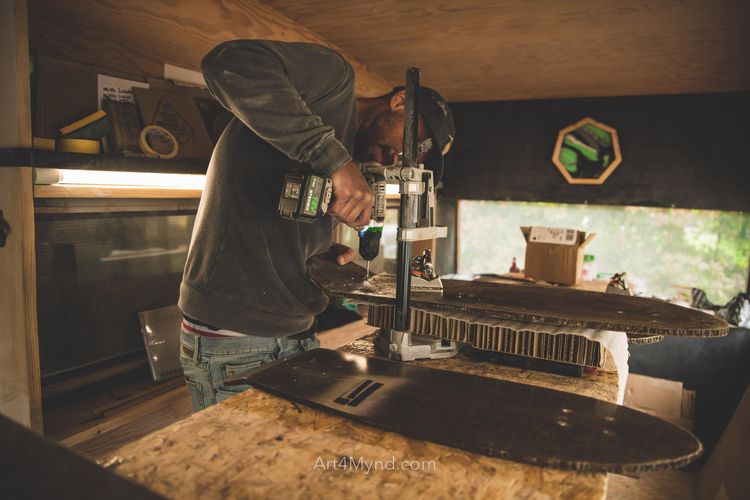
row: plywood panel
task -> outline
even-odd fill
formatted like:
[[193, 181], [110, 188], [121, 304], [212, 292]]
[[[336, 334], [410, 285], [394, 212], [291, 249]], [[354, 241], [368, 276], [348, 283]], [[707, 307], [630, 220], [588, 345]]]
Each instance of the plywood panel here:
[[[258, 38], [288, 41], [306, 41], [336, 47], [309, 29], [256, 0], [233, 0], [218, 2], [203, 0], [185, 0], [178, 2], [166, 0], [67, 0], [63, 2], [55, 0], [30, 0], [30, 38], [32, 50], [67, 59], [133, 74], [162, 77], [164, 62], [197, 71], [203, 56], [220, 42], [241, 38]], [[368, 96], [379, 95], [389, 90], [392, 86], [361, 63], [344, 53], [355, 69], [357, 75], [356, 90], [359, 95]]]
[[0, 333], [0, 413], [38, 431], [42, 431], [40, 370], [37, 331], [35, 243], [33, 209], [31, 167], [19, 168], [0, 168], [0, 209], [11, 228], [5, 247], [0, 247], [0, 318], [2, 325]]
[[[315, 498], [425, 497], [516, 498], [604, 498], [607, 475], [571, 473], [490, 458], [376, 429], [341, 417], [291, 402], [251, 389], [124, 446], [111, 455], [110, 465], [115, 472], [172, 498], [269, 498], [301, 496]], [[461, 354], [451, 359], [416, 361], [417, 365], [545, 387], [614, 402], [617, 394], [617, 374], [598, 371], [575, 378], [509, 367], [495, 363], [470, 359]], [[366, 460], [418, 460], [435, 461], [435, 468], [413, 471], [377, 469], [370, 474], [355, 470], [323, 470], [315, 468], [319, 456], [325, 461], [349, 457], [362, 457]], [[342, 350], [356, 354], [376, 356], [370, 337], [356, 341]]]
[[265, 0], [268, 4], [345, 49], [388, 80], [402, 81], [406, 65], [417, 65], [423, 70], [423, 83], [439, 89], [451, 101], [465, 101], [594, 96], [661, 94], [747, 90], [750, 86], [750, 3], [745, 0], [657, 0], [634, 0], [626, 2], [615, 0], [540, 0], [531, 2], [524, 0], [469, 0], [461, 2], [418, 0], [370, 0], [353, 2], [349, 0]]

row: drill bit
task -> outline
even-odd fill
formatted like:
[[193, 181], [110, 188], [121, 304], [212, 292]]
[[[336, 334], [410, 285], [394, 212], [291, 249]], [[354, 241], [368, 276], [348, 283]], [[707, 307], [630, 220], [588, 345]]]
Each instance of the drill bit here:
[[369, 272], [370, 262], [368, 259], [366, 262], [366, 274], [365, 281], [368, 281], [369, 279]]

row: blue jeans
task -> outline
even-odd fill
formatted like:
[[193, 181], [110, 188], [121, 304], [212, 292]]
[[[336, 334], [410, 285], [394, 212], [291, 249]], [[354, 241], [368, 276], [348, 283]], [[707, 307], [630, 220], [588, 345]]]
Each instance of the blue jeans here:
[[224, 380], [266, 363], [319, 347], [320, 345], [317, 335], [311, 334], [302, 338], [286, 337], [279, 338], [254, 336], [218, 338], [196, 335], [182, 328], [180, 358], [187, 386], [191, 394], [194, 411], [198, 411], [228, 398], [249, 388], [249, 385], [225, 386]]

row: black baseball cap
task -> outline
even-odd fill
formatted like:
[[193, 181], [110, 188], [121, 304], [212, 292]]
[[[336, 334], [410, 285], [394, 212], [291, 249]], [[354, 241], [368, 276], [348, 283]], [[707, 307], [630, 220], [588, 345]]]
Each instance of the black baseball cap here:
[[[439, 183], [444, 171], [444, 164], [443, 157], [450, 151], [455, 135], [455, 127], [451, 111], [446, 101], [437, 91], [428, 87], [420, 86], [417, 95], [417, 109], [433, 142], [433, 152], [425, 163], [426, 167], [433, 171], [435, 184]], [[403, 90], [403, 86], [394, 88], [393, 93]]]

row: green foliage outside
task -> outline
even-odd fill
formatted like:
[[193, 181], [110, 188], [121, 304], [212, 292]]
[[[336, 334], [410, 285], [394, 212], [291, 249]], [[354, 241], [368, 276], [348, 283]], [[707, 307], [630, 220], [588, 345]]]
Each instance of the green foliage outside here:
[[636, 290], [644, 295], [671, 298], [680, 292], [673, 284], [705, 289], [711, 302], [723, 304], [737, 293], [745, 290], [750, 254], [750, 213], [640, 207], [598, 206], [539, 203], [468, 201], [459, 201], [458, 233], [458, 272], [463, 274], [502, 273], [509, 271], [513, 257], [517, 258], [518, 266], [523, 268], [526, 245], [519, 226], [564, 227], [598, 233], [585, 252], [594, 255], [598, 272], [608, 274], [626, 271]]

